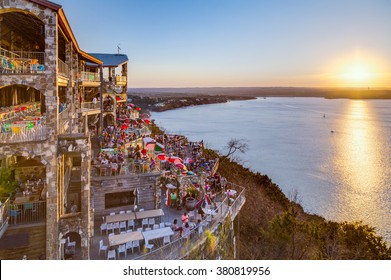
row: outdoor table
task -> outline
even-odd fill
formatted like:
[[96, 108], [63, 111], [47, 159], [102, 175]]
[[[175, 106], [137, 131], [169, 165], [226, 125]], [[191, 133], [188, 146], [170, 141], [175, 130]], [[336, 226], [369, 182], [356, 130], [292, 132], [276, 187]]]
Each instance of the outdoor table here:
[[155, 209], [153, 210], [148, 210], [139, 212], [135, 212], [136, 219], [140, 219], [156, 217], [163, 216], [164, 214], [163, 210], [161, 209]]
[[106, 216], [106, 223], [111, 223], [124, 221], [133, 220], [135, 219], [135, 213], [133, 212], [129, 213], [125, 213], [121, 214], [111, 215]]
[[142, 232], [142, 236], [143, 235], [146, 242], [146, 243], [150, 240], [152, 240], [162, 238], [166, 236], [170, 236], [175, 234], [174, 233], [173, 230], [169, 227], [163, 227], [165, 228], [160, 228], [148, 231], [146, 231]]
[[109, 237], [109, 246], [114, 246], [124, 244], [130, 241], [135, 241], [144, 239], [142, 232], [137, 231], [133, 231], [133, 232], [126, 233], [110, 236]]

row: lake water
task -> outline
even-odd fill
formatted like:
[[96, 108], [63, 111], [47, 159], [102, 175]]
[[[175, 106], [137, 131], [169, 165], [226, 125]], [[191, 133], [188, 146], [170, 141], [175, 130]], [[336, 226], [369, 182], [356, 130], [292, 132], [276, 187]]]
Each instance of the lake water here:
[[339, 99], [331, 100], [320, 98], [262, 98], [255, 100], [241, 101], [184, 108], [152, 114], [157, 124], [171, 133], [185, 134], [191, 141], [203, 140], [209, 148], [222, 151], [230, 138], [247, 139], [250, 149], [242, 156], [244, 165], [269, 176], [283, 191], [289, 198], [293, 198], [294, 194], [298, 193], [298, 200], [307, 212], [319, 214], [329, 219], [339, 221], [354, 221], [361, 220], [377, 228], [379, 233], [391, 244], [391, 100], [353, 100]]

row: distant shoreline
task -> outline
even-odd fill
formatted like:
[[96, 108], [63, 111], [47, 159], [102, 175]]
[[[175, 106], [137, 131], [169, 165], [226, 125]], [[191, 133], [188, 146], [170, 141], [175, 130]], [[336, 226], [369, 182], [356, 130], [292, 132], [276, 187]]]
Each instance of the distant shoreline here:
[[185, 88], [179, 89], [180, 88], [168, 89], [132, 89], [128, 92], [128, 96], [132, 101], [145, 110], [156, 112], [160, 112], [192, 106], [204, 105], [209, 104], [226, 103], [230, 101], [246, 100], [250, 100], [258, 98], [279, 97], [312, 97], [330, 99], [343, 99], [368, 100], [391, 99], [391, 89], [329, 89], [307, 88]]

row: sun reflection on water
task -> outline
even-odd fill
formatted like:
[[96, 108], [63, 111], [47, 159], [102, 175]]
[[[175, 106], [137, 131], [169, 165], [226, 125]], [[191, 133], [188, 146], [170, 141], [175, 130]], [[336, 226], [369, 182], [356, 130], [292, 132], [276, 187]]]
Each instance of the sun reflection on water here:
[[373, 118], [371, 110], [366, 101], [356, 100], [349, 102], [348, 117], [344, 119], [340, 126], [341, 135], [336, 142], [337, 155], [335, 161], [337, 172], [341, 179], [340, 181], [342, 185], [338, 187], [337, 198], [339, 207], [343, 208], [344, 219], [349, 220], [363, 220], [373, 226], [384, 224], [384, 219], [389, 219], [380, 215], [382, 207], [387, 207], [382, 188], [385, 184], [384, 180], [386, 176], [384, 172], [387, 168], [387, 159], [379, 148], [383, 140], [382, 133], [373, 123]]

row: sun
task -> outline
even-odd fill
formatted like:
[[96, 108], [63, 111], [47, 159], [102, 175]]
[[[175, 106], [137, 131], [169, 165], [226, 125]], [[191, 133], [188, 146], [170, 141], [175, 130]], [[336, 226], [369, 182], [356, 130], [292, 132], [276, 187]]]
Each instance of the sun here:
[[342, 78], [348, 83], [358, 85], [364, 85], [364, 86], [371, 82], [371, 81], [373, 77], [373, 72], [374, 72], [370, 65], [363, 63], [358, 63], [356, 62], [351, 65], [348, 65], [345, 70], [342, 74]]
[[384, 84], [384, 74], [385, 72], [382, 60], [371, 54], [365, 53], [361, 51], [356, 51], [333, 60], [328, 66], [329, 78], [330, 83], [334, 86], [351, 87], [378, 87]]

